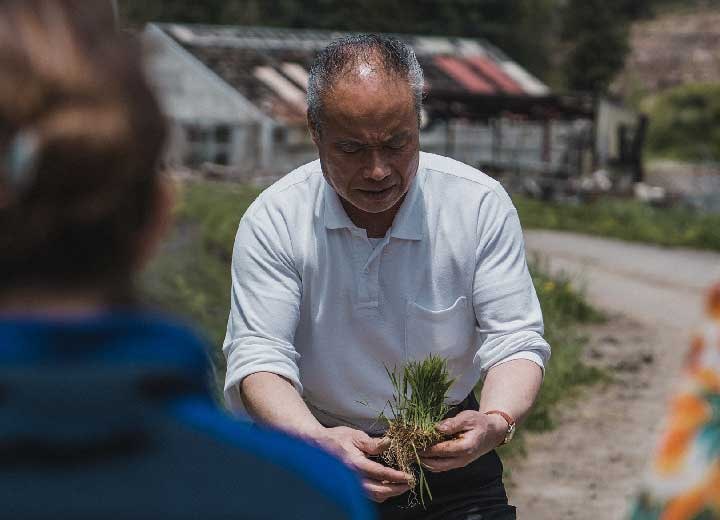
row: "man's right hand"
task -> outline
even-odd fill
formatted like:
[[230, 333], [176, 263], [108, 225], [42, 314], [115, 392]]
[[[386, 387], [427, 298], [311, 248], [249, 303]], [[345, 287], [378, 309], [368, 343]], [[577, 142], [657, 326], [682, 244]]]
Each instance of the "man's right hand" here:
[[324, 428], [312, 438], [320, 445], [340, 458], [348, 465], [353, 468], [361, 474], [364, 488], [371, 499], [376, 502], [383, 502], [391, 497], [403, 494], [410, 489], [408, 483], [410, 475], [383, 465], [368, 458], [368, 456], [378, 456], [388, 447], [387, 440], [380, 438], [372, 438], [363, 431], [341, 426], [332, 428]]
[[402, 472], [394, 470], [369, 459], [368, 456], [379, 455], [387, 448], [387, 441], [372, 438], [362, 431], [346, 427], [325, 428], [314, 417], [291, 382], [282, 376], [267, 372], [257, 372], [248, 376], [242, 381], [241, 394], [247, 410], [257, 421], [280, 429], [320, 445], [340, 458], [348, 465], [361, 474], [364, 488], [371, 499], [377, 502], [382, 502], [393, 496], [399, 495], [409, 490], [407, 482], [410, 476]]

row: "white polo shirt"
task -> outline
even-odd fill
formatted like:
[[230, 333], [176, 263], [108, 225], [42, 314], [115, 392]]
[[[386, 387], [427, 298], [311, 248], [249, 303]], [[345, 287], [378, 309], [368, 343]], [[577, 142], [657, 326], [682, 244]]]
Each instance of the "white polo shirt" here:
[[542, 367], [550, 355], [550, 347], [543, 338], [542, 314], [526, 263], [523, 238], [517, 214], [503, 187], [480, 171], [452, 159], [421, 152], [418, 172], [389, 232], [376, 244], [348, 218], [336, 193], [323, 178], [319, 160], [298, 168], [264, 191], [250, 207], [240, 222], [233, 253], [231, 309], [223, 349], [227, 359], [226, 400], [233, 411], [243, 410], [238, 387], [245, 376], [260, 371], [276, 373], [292, 381], [318, 419], [327, 426], [346, 425], [372, 431], [383, 428], [375, 421], [393, 395], [386, 371], [434, 353], [447, 358], [454, 381], [449, 400], [460, 403], [493, 365], [516, 358], [531, 359]]

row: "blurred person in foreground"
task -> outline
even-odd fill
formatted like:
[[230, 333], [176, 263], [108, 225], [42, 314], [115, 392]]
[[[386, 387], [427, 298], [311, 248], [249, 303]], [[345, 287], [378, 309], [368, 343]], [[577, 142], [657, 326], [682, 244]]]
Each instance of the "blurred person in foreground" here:
[[[379, 506], [383, 518], [515, 519], [515, 508], [508, 504], [496, 447], [510, 440], [516, 424], [527, 415], [539, 391], [550, 348], [544, 339], [541, 311], [527, 267], [522, 233], [516, 210], [500, 184], [469, 165], [419, 150], [419, 126], [424, 84], [423, 73], [412, 49], [397, 39], [375, 35], [358, 35], [337, 40], [320, 52], [309, 76], [308, 122], [320, 159], [294, 170], [259, 196], [242, 218], [234, 246], [232, 274], [232, 303], [224, 349], [228, 360], [225, 396], [233, 410], [247, 409], [258, 421], [286, 429], [333, 450], [362, 474], [365, 490]], [[454, 382], [448, 399], [461, 411], [436, 427], [451, 438], [421, 454], [434, 498], [428, 508], [408, 507], [408, 475], [372, 460], [387, 447], [378, 415], [393, 396], [393, 387], [385, 371], [433, 353], [446, 359]], [[484, 379], [479, 405], [472, 390]]]
[[155, 171], [167, 129], [141, 70], [140, 49], [114, 30], [107, 2], [47, 0], [2, 0], [0, 8], [0, 514], [5, 518], [224, 518], [370, 519], [374, 516], [353, 472], [332, 456], [287, 435], [231, 420], [214, 406], [207, 383], [209, 373], [206, 354], [196, 336], [183, 326], [137, 306], [132, 289], [133, 277], [151, 253], [167, 223], [170, 202], [168, 188]]
[[720, 284], [716, 284], [708, 293], [706, 308], [706, 322], [692, 340], [681, 376], [679, 387], [671, 400], [669, 413], [642, 490], [635, 502], [630, 518], [634, 520], [703, 520], [720, 519]]

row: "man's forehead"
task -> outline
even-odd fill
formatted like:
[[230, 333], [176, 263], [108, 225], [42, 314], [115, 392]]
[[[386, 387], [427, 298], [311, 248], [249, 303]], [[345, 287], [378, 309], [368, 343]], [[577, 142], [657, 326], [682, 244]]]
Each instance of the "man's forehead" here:
[[381, 65], [368, 61], [359, 61], [350, 65], [341, 73], [336, 77], [330, 90], [331, 94], [337, 95], [341, 93], [357, 94], [358, 91], [380, 94], [406, 92], [409, 96], [413, 95], [406, 77], [400, 74], [384, 70]]
[[387, 126], [401, 126], [416, 119], [414, 99], [410, 88], [406, 80], [372, 72], [367, 72], [363, 75], [357, 74], [347, 75], [337, 81], [324, 100], [324, 116], [327, 121], [337, 123], [341, 125], [353, 124], [357, 125], [378, 123]]

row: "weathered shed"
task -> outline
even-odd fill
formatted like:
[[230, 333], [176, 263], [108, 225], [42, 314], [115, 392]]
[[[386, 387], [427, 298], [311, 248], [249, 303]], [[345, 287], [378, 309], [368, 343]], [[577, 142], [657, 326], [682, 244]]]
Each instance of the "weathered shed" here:
[[[192, 166], [207, 162], [219, 165], [235, 176], [280, 175], [317, 156], [305, 125], [308, 71], [316, 53], [343, 32], [256, 27], [149, 24], [144, 35], [152, 49], [148, 63], [150, 76], [159, 90], [163, 105], [175, 128], [167, 161]], [[425, 150], [452, 156], [475, 166], [492, 169], [570, 175], [583, 169], [580, 146], [592, 148], [591, 127], [595, 104], [582, 97], [552, 95], [548, 87], [487, 41], [475, 39], [396, 35], [414, 48], [426, 76], [427, 92], [420, 143]]]

